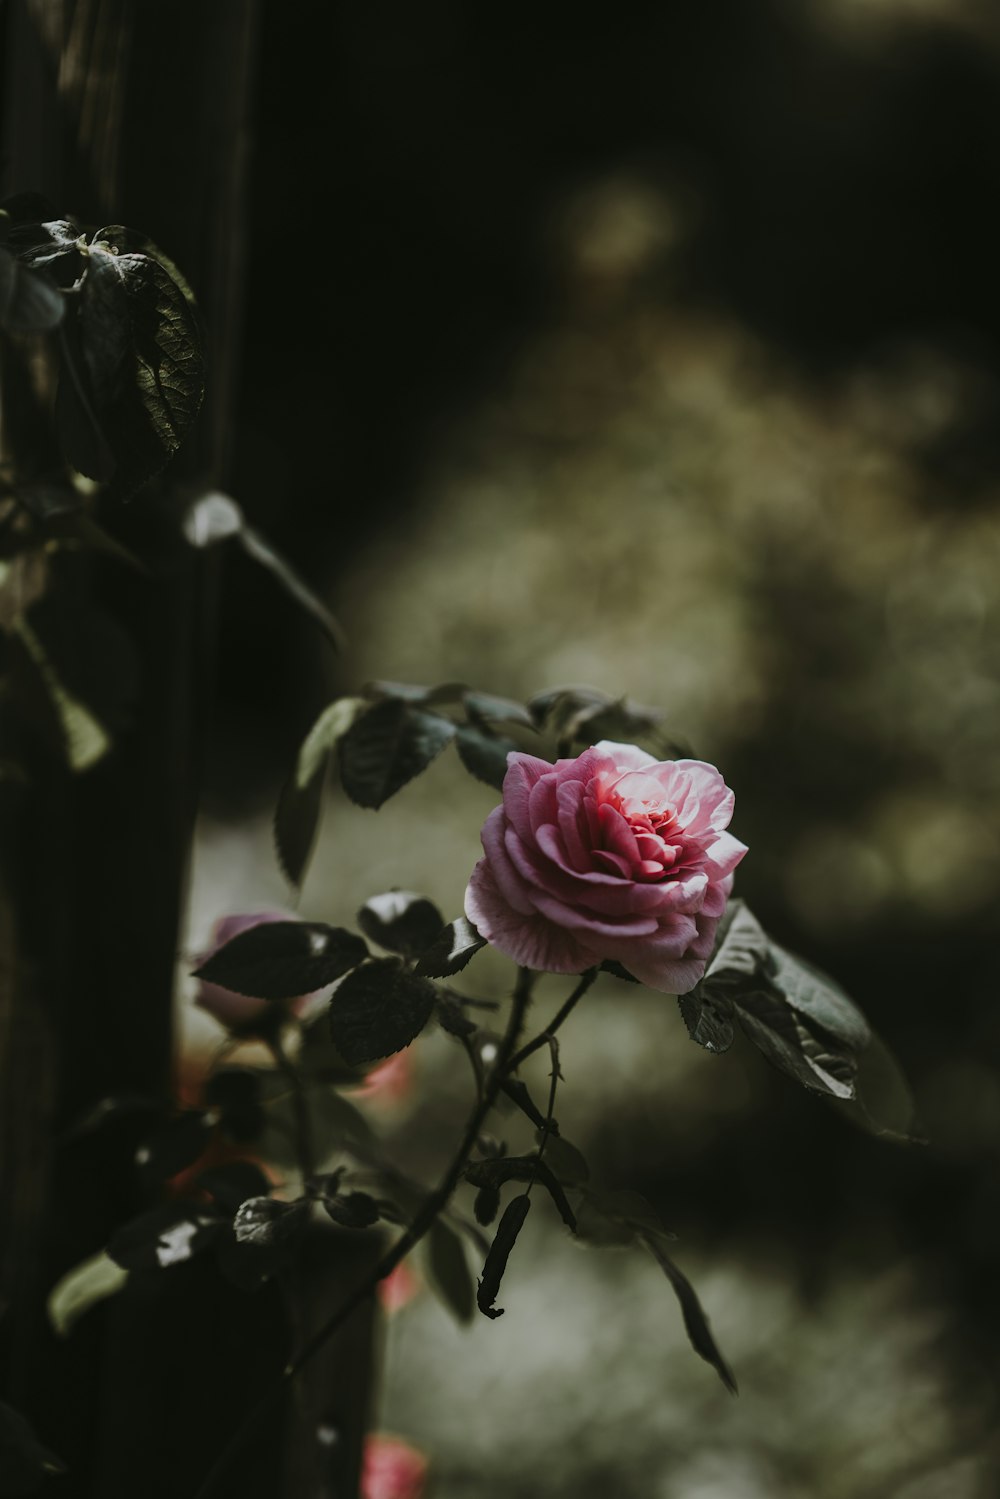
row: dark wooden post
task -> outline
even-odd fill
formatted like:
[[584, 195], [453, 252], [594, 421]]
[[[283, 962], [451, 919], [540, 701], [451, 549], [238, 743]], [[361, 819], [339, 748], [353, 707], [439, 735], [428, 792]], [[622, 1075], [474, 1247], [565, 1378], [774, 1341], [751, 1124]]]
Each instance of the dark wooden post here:
[[[90, 1314], [67, 1343], [57, 1343], [45, 1324], [44, 1299], [58, 1275], [97, 1249], [136, 1206], [130, 1168], [111, 1165], [99, 1144], [56, 1145], [68, 1123], [104, 1094], [165, 1093], [170, 1080], [175, 965], [211, 681], [216, 561], [186, 547], [178, 523], [185, 484], [226, 485], [239, 377], [246, 190], [259, 0], [8, 0], [5, 11], [3, 152], [7, 191], [36, 190], [85, 223], [122, 222], [149, 235], [184, 270], [199, 299], [207, 331], [208, 397], [198, 431], [161, 482], [102, 522], [145, 561], [144, 576], [98, 561], [82, 570], [85, 590], [123, 622], [136, 648], [139, 682], [135, 719], [106, 760], [81, 777], [42, 766], [33, 786], [4, 801], [0, 861], [0, 1040], [3, 1206], [9, 1229], [3, 1253], [3, 1348], [10, 1394], [72, 1470], [59, 1489], [64, 1498], [186, 1497], [288, 1349], [292, 1332], [274, 1289], [252, 1304], [220, 1283], [210, 1263], [176, 1271], [166, 1298], [149, 1304], [126, 1296]], [[264, 1432], [234, 1478], [234, 1493], [350, 1499], [356, 1492], [369, 1389], [374, 1312], [365, 1312], [315, 1364], [278, 1432]], [[337, 1251], [305, 1272], [298, 1322], [358, 1273], [356, 1254]], [[302, 1422], [329, 1408], [339, 1412], [338, 1441], [306, 1461]]]

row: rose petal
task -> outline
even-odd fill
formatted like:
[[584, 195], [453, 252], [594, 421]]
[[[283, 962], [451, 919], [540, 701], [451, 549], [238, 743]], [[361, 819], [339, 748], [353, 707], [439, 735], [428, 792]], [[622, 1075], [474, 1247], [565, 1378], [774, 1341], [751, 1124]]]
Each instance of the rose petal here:
[[544, 972], [580, 973], [595, 963], [593, 954], [576, 942], [570, 934], [539, 915], [527, 916], [509, 906], [494, 880], [490, 867], [484, 858], [474, 868], [465, 896], [465, 914], [487, 940], [518, 964]]

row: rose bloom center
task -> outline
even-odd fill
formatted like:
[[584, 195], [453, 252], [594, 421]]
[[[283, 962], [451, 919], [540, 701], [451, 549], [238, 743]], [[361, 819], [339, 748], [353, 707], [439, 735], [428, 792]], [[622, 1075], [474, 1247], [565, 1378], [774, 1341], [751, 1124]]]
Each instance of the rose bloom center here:
[[[599, 779], [596, 785], [597, 827], [597, 845], [593, 850], [594, 867], [602, 872], [646, 883], [658, 882], [672, 874], [683, 851], [683, 842], [675, 808], [665, 800], [661, 786], [645, 777], [640, 788], [634, 788], [635, 774], [626, 778], [634, 784], [627, 792], [619, 789], [619, 778], [609, 783]], [[633, 860], [621, 852], [620, 840], [615, 837], [618, 817], [625, 819], [634, 836], [638, 858]]]

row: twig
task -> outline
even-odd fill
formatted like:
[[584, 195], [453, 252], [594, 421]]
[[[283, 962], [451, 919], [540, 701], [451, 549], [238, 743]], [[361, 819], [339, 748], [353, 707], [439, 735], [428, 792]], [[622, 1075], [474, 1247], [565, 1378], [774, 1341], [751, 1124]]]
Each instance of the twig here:
[[516, 1071], [527, 1058], [548, 1042], [562, 1025], [578, 1001], [593, 983], [597, 975], [598, 970], [596, 966], [585, 971], [576, 987], [561, 1007], [548, 1026], [537, 1036], [518, 1051], [510, 1061], [510, 1072]]

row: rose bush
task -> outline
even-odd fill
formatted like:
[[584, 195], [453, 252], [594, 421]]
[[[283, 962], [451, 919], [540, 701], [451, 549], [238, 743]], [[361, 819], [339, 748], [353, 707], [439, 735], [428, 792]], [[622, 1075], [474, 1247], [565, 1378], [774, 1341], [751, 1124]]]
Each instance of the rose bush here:
[[483, 937], [522, 966], [544, 971], [577, 974], [605, 959], [616, 960], [637, 979], [658, 990], [679, 995], [690, 991], [702, 976], [733, 881], [733, 871], [747, 849], [727, 831], [735, 800], [715, 766], [691, 759], [661, 762], [634, 746], [603, 741], [577, 757], [550, 763], [519, 751], [509, 754], [501, 804], [490, 814], [481, 832], [484, 854], [474, 870], [466, 893], [465, 912]]

